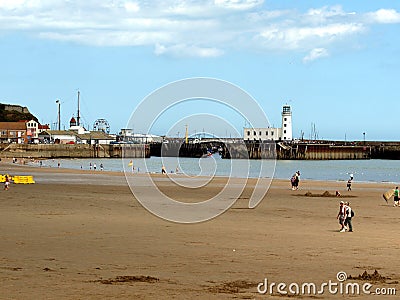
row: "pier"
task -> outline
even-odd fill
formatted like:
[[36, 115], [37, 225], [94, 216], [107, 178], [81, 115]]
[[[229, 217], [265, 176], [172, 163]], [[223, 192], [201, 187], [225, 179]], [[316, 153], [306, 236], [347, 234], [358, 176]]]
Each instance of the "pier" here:
[[150, 157], [150, 146], [147, 144], [96, 144], [92, 145], [86, 144], [0, 144], [0, 157], [9, 158], [15, 157], [16, 158], [41, 158], [45, 159], [50, 158], [120, 158], [124, 157], [129, 158], [137, 158]]
[[181, 139], [172, 139], [162, 143], [138, 144], [111, 144], [107, 145], [71, 144], [0, 144], [0, 157], [33, 158], [141, 158], [148, 158], [152, 156], [165, 157], [191, 157], [198, 158], [218, 151], [223, 159], [262, 159], [299, 160], [343, 160], [366, 159], [400, 159], [400, 142], [352, 142], [314, 141], [282, 142], [270, 141], [266, 142], [252, 141], [245, 141], [238, 139], [203, 139], [199, 141], [186, 143]]
[[331, 141], [299, 141], [293, 142], [271, 141], [266, 142], [254, 141], [245, 141], [238, 139], [203, 139], [199, 142], [185, 144], [182, 140], [179, 142], [175, 141], [164, 144], [155, 144], [151, 145], [150, 156], [159, 156], [200, 157], [204, 155], [211, 149], [219, 148], [222, 158], [227, 159], [258, 159], [303, 160], [347, 160], [370, 159], [400, 159], [400, 142], [353, 142]]

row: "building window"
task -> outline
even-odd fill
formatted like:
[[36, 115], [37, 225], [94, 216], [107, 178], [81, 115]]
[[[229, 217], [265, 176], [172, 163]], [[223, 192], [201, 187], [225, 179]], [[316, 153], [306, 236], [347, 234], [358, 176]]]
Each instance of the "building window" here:
[[286, 130], [284, 130], [284, 133], [286, 133]]
[[266, 135], [268, 136], [268, 131], [266, 131]]
[[262, 132], [260, 130], [259, 133], [260, 137], [262, 134]]
[[250, 136], [250, 131], [247, 131], [247, 135]]
[[253, 135], [256, 135], [256, 131], [255, 132], [254, 130]]
[[284, 124], [284, 127], [287, 127], [287, 124]]
[[271, 130], [271, 136], [275, 135], [274, 134], [273, 130], [272, 132]]
[[285, 116], [284, 121], [287, 121], [287, 118]]

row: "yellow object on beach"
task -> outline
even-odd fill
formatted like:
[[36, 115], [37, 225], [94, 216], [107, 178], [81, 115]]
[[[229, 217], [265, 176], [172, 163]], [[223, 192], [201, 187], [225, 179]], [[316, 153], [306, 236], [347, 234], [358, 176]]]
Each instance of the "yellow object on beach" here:
[[[0, 182], [3, 183], [5, 182], [5, 177], [6, 175], [0, 175]], [[8, 176], [11, 181], [11, 176], [7, 175]]]
[[394, 193], [394, 189], [391, 189], [389, 190], [384, 193], [383, 192], [383, 197], [386, 202], [388, 202], [388, 200], [392, 197]]
[[33, 178], [33, 176], [14, 176], [13, 178], [13, 182], [17, 184], [34, 184], [35, 182]]

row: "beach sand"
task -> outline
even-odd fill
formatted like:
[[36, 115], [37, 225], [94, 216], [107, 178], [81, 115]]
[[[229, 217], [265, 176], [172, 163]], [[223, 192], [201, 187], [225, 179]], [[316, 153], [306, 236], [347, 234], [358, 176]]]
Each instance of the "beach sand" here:
[[[381, 194], [393, 186], [389, 184], [353, 183], [353, 191], [346, 192], [346, 182], [300, 181], [300, 191], [291, 191], [289, 181], [275, 180], [262, 202], [254, 210], [247, 207], [252, 185], [251, 181], [235, 205], [217, 218], [197, 224], [179, 224], [163, 220], [149, 213], [133, 196], [122, 173], [30, 168], [12, 165], [4, 161], [0, 163], [0, 173], [35, 175], [36, 185], [11, 185], [9, 192], [0, 190], [0, 299], [222, 299], [311, 298], [305, 295], [283, 296], [277, 293], [261, 295], [257, 291], [257, 285], [267, 277], [269, 283], [296, 283], [313, 282], [317, 285], [327, 281], [339, 282], [336, 276], [340, 270], [354, 277], [366, 271], [370, 274], [377, 270], [384, 278], [379, 281], [368, 281], [376, 288], [400, 288], [398, 224], [400, 209], [393, 207], [393, 201], [386, 204]], [[336, 219], [340, 199], [335, 197], [307, 197], [303, 195], [308, 191], [315, 194], [327, 191], [334, 194], [336, 190], [355, 197], [348, 199], [357, 215], [353, 218], [354, 233], [338, 233], [339, 225]], [[193, 202], [218, 192], [227, 180], [218, 177], [206, 189], [183, 191], [159, 175], [154, 180], [159, 180], [164, 192], [183, 201]], [[332, 295], [326, 289], [323, 295], [311, 296], [319, 299], [341, 298], [342, 294]], [[361, 294], [352, 298], [367, 299], [377, 297]], [[393, 299], [397, 296], [379, 296], [379, 299]], [[361, 285], [367, 281], [347, 279]], [[154, 187], [142, 187], [143, 192]]]

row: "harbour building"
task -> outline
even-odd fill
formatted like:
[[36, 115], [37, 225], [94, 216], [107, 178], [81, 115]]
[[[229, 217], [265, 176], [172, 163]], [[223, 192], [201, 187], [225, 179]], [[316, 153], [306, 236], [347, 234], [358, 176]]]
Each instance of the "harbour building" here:
[[284, 105], [282, 109], [282, 120], [280, 128], [267, 127], [261, 128], [244, 128], [244, 132], [243, 136], [245, 141], [290, 141], [293, 139], [292, 128], [292, 113], [290, 105]]

